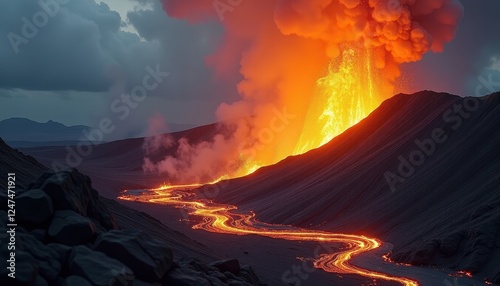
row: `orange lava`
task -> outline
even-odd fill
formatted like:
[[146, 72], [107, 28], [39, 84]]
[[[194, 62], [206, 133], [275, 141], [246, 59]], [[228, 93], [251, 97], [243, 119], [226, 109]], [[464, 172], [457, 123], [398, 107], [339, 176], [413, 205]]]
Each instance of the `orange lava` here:
[[336, 253], [323, 254], [314, 260], [314, 266], [327, 272], [360, 275], [369, 278], [398, 282], [406, 286], [418, 286], [418, 282], [402, 277], [394, 277], [389, 275], [360, 268], [349, 263], [353, 257], [380, 247], [381, 243], [379, 240], [360, 235], [343, 234], [295, 228], [289, 226], [263, 223], [255, 220], [255, 214], [243, 214], [235, 212], [238, 208], [232, 205], [218, 204], [205, 200], [200, 200], [196, 198], [194, 193], [189, 191], [202, 185], [200, 184], [193, 184], [191, 185], [163, 186], [157, 189], [139, 193], [134, 193], [126, 190], [118, 199], [169, 205], [189, 210], [190, 214], [200, 217], [204, 220], [192, 228], [197, 229], [203, 229], [207, 231], [219, 233], [242, 235], [250, 234], [295, 241], [317, 241], [323, 243], [340, 243], [348, 246], [347, 250], [343, 250]]

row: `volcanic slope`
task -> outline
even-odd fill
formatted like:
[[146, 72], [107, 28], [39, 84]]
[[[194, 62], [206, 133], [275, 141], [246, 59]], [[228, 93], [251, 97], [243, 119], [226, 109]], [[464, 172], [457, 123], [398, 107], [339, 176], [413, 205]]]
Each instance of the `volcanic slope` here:
[[[364, 234], [377, 237], [396, 246], [390, 258], [401, 262], [448, 267], [457, 270], [465, 270], [494, 281], [499, 280], [500, 240], [500, 131], [500, 94], [496, 93], [482, 98], [462, 98], [451, 94], [424, 91], [410, 95], [400, 94], [387, 100], [366, 118], [325, 145], [302, 155], [287, 158], [275, 165], [262, 168], [247, 177], [222, 182], [215, 187], [219, 191], [215, 201], [237, 205], [241, 211], [255, 211], [258, 220], [326, 230], [336, 232]], [[116, 197], [123, 188], [140, 188], [155, 187], [169, 178], [152, 174], [144, 175], [141, 169], [144, 152], [141, 139], [130, 139], [98, 145], [92, 154], [85, 158], [79, 168], [90, 176], [98, 187], [107, 191], [104, 196]], [[23, 149], [49, 167], [53, 159], [63, 161], [68, 152], [60, 147]], [[209, 138], [216, 130], [215, 125], [209, 125], [173, 134], [174, 138], [187, 137], [193, 142]], [[158, 157], [170, 154], [176, 149], [173, 145]], [[425, 154], [415, 141], [426, 142]], [[429, 144], [429, 139], [434, 142], [435, 150]], [[417, 158], [420, 151], [424, 158]], [[386, 180], [388, 173], [392, 180]]]
[[378, 237], [395, 245], [391, 258], [397, 261], [419, 265], [436, 265], [464, 271], [500, 283], [500, 149], [500, 93], [478, 98], [463, 98], [449, 94], [424, 91], [412, 95], [400, 94], [386, 101], [365, 119], [325, 145], [300, 156], [290, 157], [275, 165], [263, 168], [247, 177], [219, 183], [216, 201], [236, 205], [243, 211], [254, 211], [259, 221], [287, 224], [336, 232], [364, 234]]

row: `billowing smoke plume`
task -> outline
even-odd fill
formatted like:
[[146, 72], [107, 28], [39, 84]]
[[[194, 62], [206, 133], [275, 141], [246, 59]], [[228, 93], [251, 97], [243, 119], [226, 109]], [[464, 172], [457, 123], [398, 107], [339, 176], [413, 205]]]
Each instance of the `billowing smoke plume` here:
[[442, 52], [445, 43], [453, 38], [462, 16], [462, 5], [452, 0], [230, 0], [209, 1], [205, 0], [163, 0], [164, 9], [170, 16], [186, 19], [194, 24], [205, 21], [221, 21], [225, 28], [225, 35], [218, 51], [207, 59], [207, 64], [211, 66], [218, 79], [238, 71], [244, 78], [237, 87], [242, 100], [230, 104], [222, 103], [216, 112], [217, 117], [221, 123], [217, 134], [209, 141], [193, 144], [184, 139], [179, 140], [177, 153], [155, 162], [146, 159], [145, 170], [167, 173], [172, 180], [183, 181], [210, 181], [223, 175], [234, 176], [244, 174], [255, 167], [274, 163], [296, 152], [297, 144], [301, 134], [310, 127], [305, 123], [309, 108], [314, 100], [317, 80], [325, 75], [330, 63], [338, 63], [344, 49], [354, 47], [369, 55], [383, 85], [378, 103], [392, 95], [392, 84], [399, 75], [398, 64], [417, 61], [428, 51]]

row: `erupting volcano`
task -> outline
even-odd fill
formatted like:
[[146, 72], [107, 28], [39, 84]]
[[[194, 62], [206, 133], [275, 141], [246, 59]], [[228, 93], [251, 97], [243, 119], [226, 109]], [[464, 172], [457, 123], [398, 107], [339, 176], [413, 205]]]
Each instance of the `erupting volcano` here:
[[168, 181], [181, 184], [204, 183], [247, 175], [260, 167], [273, 164], [291, 155], [297, 155], [319, 147], [361, 120], [394, 93], [395, 80], [400, 76], [399, 64], [420, 60], [427, 51], [442, 51], [445, 43], [452, 39], [462, 16], [462, 6], [451, 0], [429, 1], [392, 0], [349, 1], [343, 0], [319, 1], [286, 0], [266, 1], [242, 1], [241, 5], [228, 11], [216, 9], [206, 1], [171, 1], [164, 1], [164, 8], [169, 15], [187, 19], [195, 25], [223, 15], [225, 32], [223, 42], [216, 52], [207, 59], [207, 64], [214, 69], [218, 80], [240, 73], [242, 78], [237, 88], [242, 100], [230, 104], [222, 103], [216, 112], [219, 123], [218, 131], [210, 140], [193, 143], [184, 138], [177, 142], [177, 153], [159, 159], [153, 155], [158, 150], [149, 150], [143, 166], [144, 170], [165, 175]]
[[[191, 214], [202, 217], [204, 221], [194, 227], [216, 232], [232, 234], [253, 234], [291, 240], [335, 242], [347, 245], [348, 250], [320, 257], [314, 262], [314, 266], [331, 272], [357, 274], [367, 277], [399, 282], [408, 286], [419, 285], [415, 281], [365, 270], [349, 264], [351, 257], [380, 247], [378, 240], [360, 236], [330, 233], [300, 229], [282, 229], [283, 226], [263, 224], [254, 220], [253, 216], [233, 212], [237, 206], [220, 205], [198, 199], [190, 193], [191, 189], [223, 180], [249, 175], [262, 166], [271, 165], [291, 155], [298, 155], [322, 146], [364, 118], [394, 93], [394, 82], [400, 74], [399, 64], [417, 61], [428, 51], [441, 51], [445, 43], [453, 38], [462, 15], [461, 5], [451, 0], [430, 1], [400, 0], [275, 0], [247, 1], [224, 16], [225, 35], [224, 43], [208, 61], [222, 77], [231, 71], [231, 61], [240, 62], [239, 71], [244, 78], [237, 87], [242, 99], [232, 104], [222, 104], [216, 112], [220, 121], [218, 132], [211, 140], [192, 144], [186, 138], [179, 139], [177, 152], [160, 160], [145, 159], [143, 169], [165, 175], [171, 183], [149, 193], [136, 196], [124, 194], [121, 199], [173, 205], [191, 210]], [[214, 16], [206, 1], [190, 1], [170, 0], [163, 3], [168, 14], [195, 22], [204, 21]], [[218, 16], [225, 11], [215, 8]]]
[[500, 277], [500, 92], [500, 40], [495, 37], [500, 21], [494, 12], [500, 9], [498, 0], [445, 0], [172, 0], [0, 1], [0, 29], [6, 36], [0, 46], [0, 123], [0, 168], [7, 178], [0, 181], [0, 235], [3, 263], [0, 267], [0, 285], [170, 285], [255, 286], [314, 285], [371, 286], [500, 285]]

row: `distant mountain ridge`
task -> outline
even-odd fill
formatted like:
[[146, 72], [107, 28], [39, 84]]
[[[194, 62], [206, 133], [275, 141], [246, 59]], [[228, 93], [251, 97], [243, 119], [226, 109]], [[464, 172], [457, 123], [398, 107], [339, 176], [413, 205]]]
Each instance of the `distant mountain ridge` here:
[[0, 136], [7, 142], [18, 141], [41, 142], [64, 141], [79, 141], [83, 135], [83, 131], [91, 129], [92, 128], [84, 125], [67, 126], [61, 123], [50, 120], [45, 123], [38, 122], [24, 118], [11, 118], [0, 121]]
[[[88, 141], [86, 133], [91, 131], [93, 127], [82, 125], [78, 125], [68, 126], [58, 122], [51, 120], [44, 123], [35, 121], [25, 118], [18, 118], [14, 117], [0, 121], [0, 137], [11, 146], [18, 148], [25, 148], [49, 146], [69, 146], [76, 145], [81, 141]], [[168, 128], [169, 132], [178, 132], [194, 128], [197, 126], [190, 124], [168, 123]], [[144, 130], [140, 128], [138, 130], [132, 131], [125, 136], [127, 138], [135, 138], [144, 137]], [[113, 137], [106, 140], [115, 140], [126, 139], [122, 137]]]

